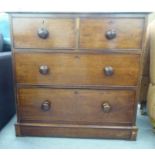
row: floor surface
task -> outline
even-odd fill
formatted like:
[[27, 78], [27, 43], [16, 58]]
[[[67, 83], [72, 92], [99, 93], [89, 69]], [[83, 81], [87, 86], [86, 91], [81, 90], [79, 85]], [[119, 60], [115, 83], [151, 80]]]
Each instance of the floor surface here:
[[148, 118], [149, 117], [140, 115], [140, 112], [138, 112], [137, 121], [137, 125], [139, 129], [138, 134], [137, 140], [135, 141], [117, 140], [97, 139], [89, 139], [71, 138], [67, 138], [39, 137], [17, 137], [15, 136], [15, 132], [14, 125], [16, 121], [16, 117], [13, 118], [0, 132], [0, 149], [2, 148], [9, 149], [7, 148], [16, 149], [28, 149], [26, 148], [32, 149], [36, 149], [34, 148], [41, 149], [69, 149], [74, 149], [72, 148], [79, 149], [107, 149], [124, 149], [151, 149], [155, 148], [155, 133], [153, 133], [153, 131]]

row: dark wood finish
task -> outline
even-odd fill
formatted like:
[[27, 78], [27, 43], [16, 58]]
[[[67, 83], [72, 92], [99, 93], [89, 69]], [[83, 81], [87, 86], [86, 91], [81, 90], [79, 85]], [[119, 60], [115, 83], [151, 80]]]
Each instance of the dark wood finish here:
[[[13, 41], [15, 49], [16, 48], [73, 48], [75, 47], [76, 29], [76, 23], [74, 19], [59, 19], [53, 18], [55, 19], [49, 18], [13, 18], [12, 22], [13, 30], [13, 35], [14, 41]], [[47, 30], [48, 32], [48, 37], [42, 38], [38, 36], [38, 31], [41, 29], [39, 28], [43, 28]]]
[[78, 137], [108, 138], [127, 139], [136, 140], [137, 130], [135, 126], [137, 101], [138, 97], [143, 65], [143, 61], [145, 48], [145, 41], [147, 22], [146, 13], [19, 13], [11, 13], [11, 24], [13, 59], [14, 73], [16, 89], [17, 107], [17, 115], [16, 136], [55, 136]]
[[[133, 19], [131, 18], [91, 18], [87, 19], [81, 19], [80, 22], [80, 48], [121, 48], [119, 49], [124, 48], [122, 49], [129, 48], [142, 48], [142, 36], [144, 29], [144, 19], [140, 18]], [[110, 36], [110, 34], [112, 31], [115, 37], [109, 38], [108, 40], [107, 36], [107, 32]]]
[[[108, 54], [100, 54], [96, 55], [86, 54], [62, 54], [34, 53], [36, 54], [28, 53], [15, 53], [16, 69], [16, 76], [18, 84], [19, 83], [40, 84], [44, 84], [73, 85], [71, 84], [78, 85], [119, 85], [136, 86], [138, 81], [139, 70], [140, 60], [140, 55], [131, 55], [112, 54], [114, 55]], [[45, 75], [40, 74], [39, 68], [43, 65], [48, 66], [49, 70], [49, 73]], [[104, 69], [109, 66], [112, 66], [114, 71], [113, 75], [108, 76], [104, 73]]]
[[66, 125], [52, 124], [44, 124], [46, 125], [34, 123], [32, 124], [28, 123], [19, 123], [21, 124], [16, 124], [16, 131], [20, 131], [15, 133], [18, 135], [16, 136], [53, 136], [62, 137], [60, 136], [67, 137], [76, 137], [95, 138], [101, 138], [126, 139], [135, 140], [137, 132], [137, 128], [135, 126], [127, 127], [123, 126], [119, 127], [115, 126], [112, 127], [108, 126], [82, 125], [72, 125], [64, 124]]
[[[127, 123], [132, 123], [133, 119], [133, 110], [135, 99], [135, 91], [128, 91], [96, 90], [91, 90], [69, 89], [50, 89], [34, 88], [32, 89], [19, 89], [18, 95], [19, 103], [19, 109], [21, 113], [20, 117], [22, 122], [35, 122], [50, 123], [54, 122], [57, 123], [61, 123], [66, 122], [74, 124], [78, 123], [79, 124], [94, 124]], [[42, 110], [42, 104], [45, 102], [50, 102], [51, 108], [47, 111]], [[108, 112], [103, 109], [102, 104], [107, 101], [111, 107], [111, 111]]]

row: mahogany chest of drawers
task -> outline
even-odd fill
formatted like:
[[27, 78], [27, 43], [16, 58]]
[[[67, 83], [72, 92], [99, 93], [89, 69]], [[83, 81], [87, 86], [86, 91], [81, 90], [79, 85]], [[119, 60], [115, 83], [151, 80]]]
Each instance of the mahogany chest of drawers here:
[[139, 93], [143, 63], [143, 57], [145, 46], [145, 39], [147, 23], [147, 15], [143, 13], [52, 13], [11, 13], [12, 48], [13, 54], [13, 63], [17, 108], [17, 113], [16, 136], [55, 136], [78, 137], [111, 138], [128, 139], [135, 140], [137, 133], [137, 128], [135, 124], [136, 120], [136, 110]]

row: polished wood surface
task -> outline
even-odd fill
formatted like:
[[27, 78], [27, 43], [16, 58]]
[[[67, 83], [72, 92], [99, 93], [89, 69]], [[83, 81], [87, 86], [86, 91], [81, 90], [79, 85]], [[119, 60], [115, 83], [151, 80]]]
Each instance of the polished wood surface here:
[[[122, 49], [131, 48], [135, 49], [138, 48], [142, 48], [142, 36], [144, 29], [144, 19], [124, 18], [92, 18], [86, 19], [88, 18], [84, 19], [81, 19], [80, 22], [80, 48], [106, 48], [111, 48], [109, 49], [116, 48]], [[107, 39], [106, 36], [106, 32], [112, 30], [116, 32], [116, 37], [113, 39]]]
[[[140, 60], [140, 55], [134, 55], [128, 54], [124, 55], [120, 54], [81, 54], [69, 54], [65, 53], [65, 54], [56, 53], [50, 54], [52, 53], [34, 53], [36, 54], [30, 53], [15, 53], [16, 69], [16, 77], [18, 83], [41, 84], [46, 84], [69, 85], [119, 85], [136, 86], [138, 81], [139, 70]], [[39, 73], [39, 69], [41, 65], [48, 66], [49, 71], [46, 75]], [[109, 66], [113, 67], [113, 75], [106, 75], [104, 69]]]
[[[55, 19], [49, 18], [14, 18], [12, 22], [13, 29], [13, 33], [14, 41], [13, 41], [15, 49], [16, 48], [73, 48], [75, 47], [76, 39], [75, 41], [76, 35], [76, 24], [74, 19], [61, 19], [53, 18]], [[38, 29], [40, 29], [41, 28], [46, 28], [49, 33], [48, 37], [45, 39], [40, 38], [38, 35]]]
[[11, 13], [11, 25], [13, 60], [13, 66], [16, 91], [17, 113], [16, 136], [54, 136], [77, 137], [109, 138], [126, 139], [135, 140], [137, 135], [136, 120], [136, 111], [142, 71], [145, 48], [145, 40], [147, 24], [147, 15], [144, 13], [19, 13]]
[[129, 127], [121, 126], [120, 127], [116, 126], [106, 126], [88, 125], [81, 125], [59, 124], [47, 124], [29, 123], [19, 123], [21, 124], [16, 124], [16, 135], [19, 136], [47, 136], [66, 137], [76, 137], [95, 138], [100, 138], [119, 139], [125, 139], [136, 140], [137, 130], [138, 129], [134, 126]]
[[[133, 120], [133, 110], [135, 99], [135, 91], [124, 91], [118, 90], [120, 91], [104, 90], [92, 90], [70, 89], [48, 89], [36, 88], [28, 89], [21, 88], [18, 92], [18, 97], [20, 102], [19, 105], [19, 109], [21, 114], [20, 117], [22, 122], [31, 122], [31, 121], [35, 122], [50, 123], [63, 123], [65, 122], [75, 124], [104, 124], [120, 124], [122, 123], [131, 124]], [[49, 110], [45, 111], [41, 108], [42, 104], [46, 101], [51, 103]], [[111, 108], [110, 111], [104, 111], [102, 105], [105, 102], [109, 104]]]

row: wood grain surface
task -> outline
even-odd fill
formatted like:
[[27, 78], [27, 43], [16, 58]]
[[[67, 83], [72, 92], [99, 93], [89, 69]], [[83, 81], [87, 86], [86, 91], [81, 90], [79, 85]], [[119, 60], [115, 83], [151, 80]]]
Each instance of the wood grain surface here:
[[[108, 124], [117, 124], [126, 123], [127, 125], [132, 124], [133, 119], [133, 115], [135, 100], [135, 92], [133, 91], [115, 90], [117, 91], [109, 90], [91, 90], [69, 89], [52, 89], [34, 88], [30, 89], [26, 88], [22, 88], [18, 90], [19, 107], [21, 122], [29, 122], [34, 121], [32, 122], [53, 123], [59, 123], [57, 124], [68, 122], [66, 123], [79, 124]], [[40, 108], [45, 101], [49, 101], [51, 105], [50, 109], [48, 111], [44, 111]], [[108, 103], [111, 108], [109, 112], [104, 112], [102, 104]]]
[[[136, 55], [126, 54], [127, 55], [119, 54], [63, 54], [58, 53], [54, 54], [48, 53], [34, 53], [36, 54], [30, 53], [15, 53], [15, 59], [16, 75], [17, 83], [40, 84], [46, 84], [69, 85], [116, 85], [135, 86], [137, 85], [139, 72], [140, 59], [140, 55]], [[41, 65], [46, 65], [49, 69], [49, 74], [45, 75], [40, 74], [39, 69]], [[115, 72], [110, 76], [106, 76], [104, 72], [104, 67], [111, 66]]]

